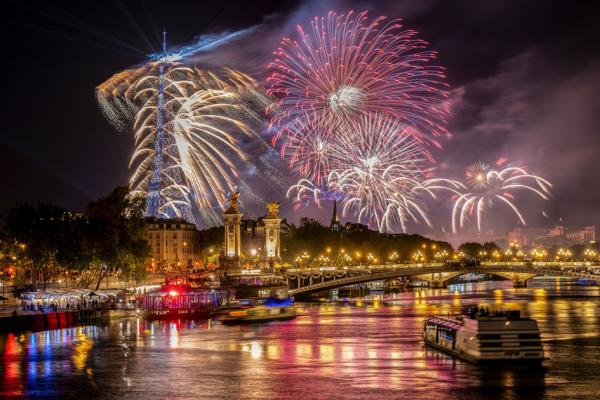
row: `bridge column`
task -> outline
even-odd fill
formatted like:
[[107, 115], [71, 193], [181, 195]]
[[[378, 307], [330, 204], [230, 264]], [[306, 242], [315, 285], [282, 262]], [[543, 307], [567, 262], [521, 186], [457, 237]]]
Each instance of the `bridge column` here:
[[437, 280], [435, 281], [431, 281], [430, 283], [430, 287], [433, 288], [446, 288], [447, 286], [446, 281]]
[[518, 288], [527, 287], [526, 280], [524, 280], [517, 276], [515, 276], [512, 280], [513, 288]]
[[445, 288], [447, 285], [447, 280], [444, 280], [442, 274], [438, 273], [436, 274], [431, 274], [430, 288]]
[[535, 276], [535, 274], [525, 273], [518, 273], [514, 272], [516, 273], [495, 273], [498, 275], [506, 278], [511, 280], [514, 289], [515, 288], [525, 287], [527, 286], [526, 282]]

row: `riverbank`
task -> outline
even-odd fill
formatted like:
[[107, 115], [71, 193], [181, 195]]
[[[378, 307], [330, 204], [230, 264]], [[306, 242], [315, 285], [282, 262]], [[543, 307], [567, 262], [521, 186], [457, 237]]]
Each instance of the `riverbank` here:
[[68, 311], [46, 312], [25, 312], [17, 313], [16, 311], [11, 314], [5, 314], [0, 316], [0, 333], [6, 333], [10, 332], [15, 333], [27, 331], [35, 332], [49, 330], [59, 329], [67, 327], [71, 327], [81, 323], [95, 323], [109, 315], [102, 310], [98, 310], [91, 309], [87, 310]]

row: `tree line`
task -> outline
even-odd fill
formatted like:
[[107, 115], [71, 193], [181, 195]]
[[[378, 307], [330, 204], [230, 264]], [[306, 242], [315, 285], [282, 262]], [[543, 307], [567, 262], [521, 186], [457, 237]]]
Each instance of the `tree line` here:
[[95, 290], [99, 289], [101, 281], [110, 273], [115, 273], [125, 280], [141, 280], [145, 277], [147, 264], [150, 258], [150, 248], [146, 238], [146, 224], [144, 220], [145, 201], [143, 197], [131, 195], [126, 187], [117, 187], [111, 193], [88, 204], [84, 213], [78, 214], [56, 205], [48, 203], [40, 203], [35, 206], [28, 204], [21, 204], [9, 210], [3, 222], [3, 227], [0, 238], [0, 266], [3, 276], [13, 275], [15, 288], [45, 288], [49, 282], [64, 279], [76, 281], [79, 286], [86, 287], [95, 282]]

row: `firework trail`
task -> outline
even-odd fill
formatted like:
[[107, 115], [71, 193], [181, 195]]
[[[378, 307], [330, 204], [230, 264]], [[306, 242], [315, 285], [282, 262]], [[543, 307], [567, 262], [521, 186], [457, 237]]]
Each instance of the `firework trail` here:
[[319, 116], [312, 118], [301, 116], [294, 124], [289, 127], [290, 132], [285, 141], [281, 143], [280, 154], [293, 172], [318, 186], [324, 186], [330, 171], [347, 157], [340, 153], [345, 126], [344, 124], [334, 122], [326, 123]]
[[[252, 78], [238, 71], [226, 69], [220, 74], [176, 63], [165, 64], [163, 92], [164, 100], [163, 112], [165, 144], [162, 157], [166, 165], [161, 173], [164, 184], [162, 188], [159, 214], [164, 216], [179, 215], [181, 208], [195, 206], [200, 215], [203, 225], [212, 226], [220, 223], [220, 216], [216, 209], [222, 205], [222, 195], [243, 184], [238, 173], [238, 166], [246, 164], [249, 159], [240, 146], [240, 137], [256, 137], [254, 128], [262, 123], [262, 118], [257, 111], [267, 106], [268, 98]], [[154, 144], [157, 132], [158, 92], [159, 69], [154, 61], [145, 66], [117, 74], [97, 88], [96, 97], [105, 116], [116, 127], [127, 128], [133, 115], [135, 147], [130, 163], [131, 171], [130, 186], [133, 192], [147, 195], [155, 153]]]
[[356, 213], [358, 219], [382, 231], [389, 230], [398, 222], [405, 231], [407, 221], [428, 220], [421, 202], [422, 193], [432, 194], [438, 186], [449, 186], [440, 180], [430, 180], [431, 169], [425, 165], [433, 160], [428, 148], [432, 144], [439, 147], [438, 137], [446, 133], [445, 124], [448, 113], [443, 69], [434, 65], [435, 53], [427, 49], [428, 43], [417, 38], [414, 30], [404, 30], [398, 20], [386, 21], [385, 17], [368, 19], [366, 12], [342, 14], [331, 12], [325, 17], [314, 17], [308, 30], [298, 25], [295, 38], [284, 38], [270, 66], [269, 87], [268, 93], [274, 100], [268, 111], [272, 116], [270, 128], [274, 131], [272, 142], [293, 172], [301, 177], [287, 192], [297, 203], [311, 198], [317, 205], [322, 198], [334, 196], [340, 199], [344, 214]]
[[276, 100], [270, 109], [274, 115], [271, 124], [275, 131], [274, 144], [298, 133], [294, 128], [300, 118], [317, 118], [324, 124], [351, 120], [366, 114], [379, 113], [398, 119], [419, 143], [439, 145], [437, 138], [446, 132], [445, 123], [448, 112], [444, 101], [448, 95], [445, 89], [443, 68], [431, 65], [436, 56], [434, 52], [427, 49], [427, 43], [416, 37], [417, 31], [403, 30], [399, 20], [386, 21], [385, 16], [369, 20], [365, 12], [338, 15], [330, 11], [326, 17], [314, 17], [308, 31], [298, 25], [296, 38], [284, 38], [269, 67], [272, 73], [268, 79], [271, 85], [269, 92]]
[[392, 231], [398, 222], [405, 232], [408, 222], [412, 221], [417, 223], [422, 220], [431, 225], [422, 203], [424, 194], [436, 198], [434, 191], [459, 186], [452, 181], [431, 178], [432, 170], [427, 155], [422, 146], [406, 129], [402, 122], [379, 114], [367, 115], [339, 127], [345, 134], [337, 136], [336, 144], [329, 151], [328, 159], [331, 169], [324, 188], [308, 179], [302, 179], [288, 190], [288, 196], [292, 196], [297, 203], [311, 197], [317, 204], [326, 191], [337, 193], [342, 206], [343, 216], [353, 213], [357, 215], [357, 219], [380, 231]]
[[[476, 162], [466, 170], [466, 184], [454, 191], [456, 194], [452, 214], [452, 230], [456, 233], [458, 228], [464, 226], [468, 217], [476, 218], [478, 230], [481, 231], [484, 208], [491, 208], [497, 203], [506, 205], [514, 212], [524, 226], [526, 224], [525, 220], [514, 201], [514, 192], [518, 190], [526, 190], [534, 193], [543, 199], [549, 199], [551, 183], [541, 177], [528, 173], [524, 167], [509, 166], [499, 170], [495, 170], [483, 162]], [[504, 163], [505, 159], [498, 166]]]
[[156, 74], [156, 63], [151, 63], [141, 67], [129, 69], [118, 73], [114, 75], [109, 79], [98, 86], [95, 91], [96, 100], [103, 115], [110, 124], [117, 130], [122, 132], [130, 128], [130, 123], [139, 108], [133, 101], [135, 94], [133, 89], [137, 81], [150, 74]]

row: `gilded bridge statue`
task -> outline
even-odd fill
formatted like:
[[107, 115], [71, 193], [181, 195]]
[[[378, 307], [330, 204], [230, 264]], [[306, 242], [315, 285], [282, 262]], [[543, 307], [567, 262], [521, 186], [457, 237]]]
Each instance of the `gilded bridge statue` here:
[[228, 193], [227, 198], [227, 206], [234, 209], [241, 204], [239, 199], [240, 195], [239, 191], [235, 192], [231, 191], [233, 192]]
[[279, 210], [280, 202], [276, 202], [274, 201], [266, 204], [267, 212], [268, 210], [268, 215], [273, 216], [277, 216], [279, 212]]

